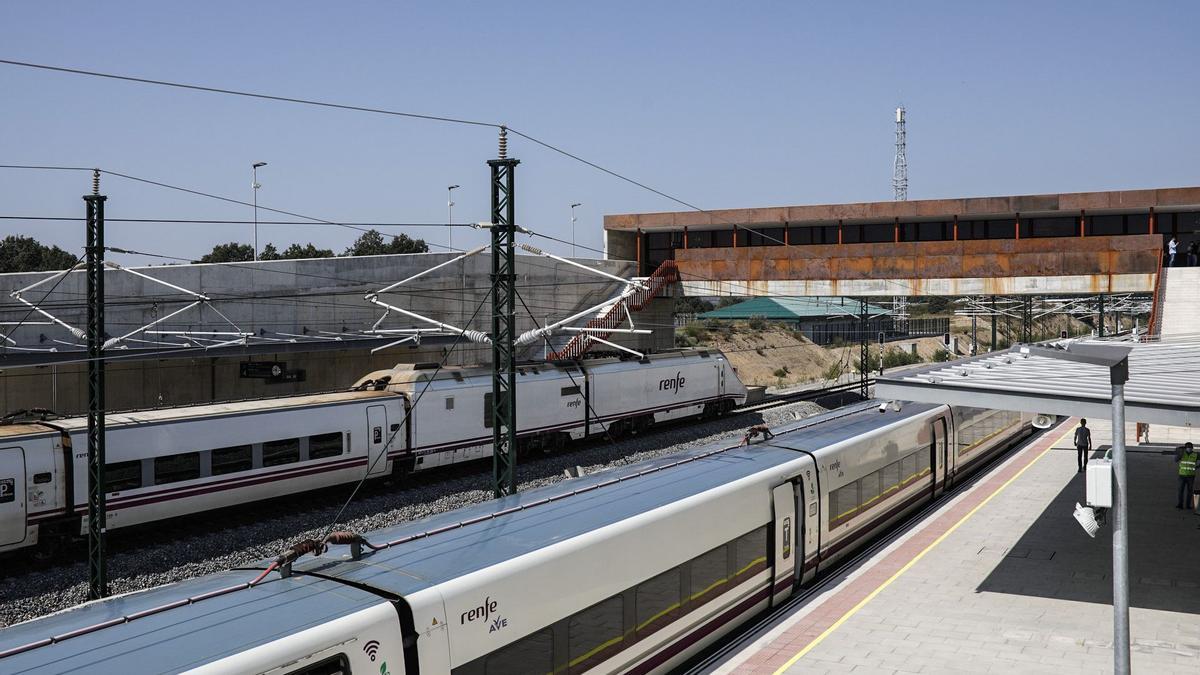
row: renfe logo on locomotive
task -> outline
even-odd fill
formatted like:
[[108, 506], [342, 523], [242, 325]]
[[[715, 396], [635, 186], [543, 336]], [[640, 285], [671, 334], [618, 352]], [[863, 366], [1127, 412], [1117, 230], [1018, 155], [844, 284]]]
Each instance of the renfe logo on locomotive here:
[[489, 597], [485, 598], [482, 604], [477, 607], [462, 613], [460, 619], [460, 623], [464, 625], [468, 622], [472, 622], [478, 619], [488, 619], [497, 609], [498, 603]]
[[670, 391], [676, 394], [684, 387], [686, 378], [682, 376], [681, 372], [677, 371], [676, 377], [660, 380], [659, 385], [659, 391]]

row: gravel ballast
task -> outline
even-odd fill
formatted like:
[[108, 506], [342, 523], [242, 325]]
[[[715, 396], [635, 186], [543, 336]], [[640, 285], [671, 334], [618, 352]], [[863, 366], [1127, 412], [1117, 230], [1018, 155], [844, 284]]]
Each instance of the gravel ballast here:
[[[108, 558], [110, 593], [121, 594], [243, 566], [275, 555], [297, 541], [317, 536], [336, 515], [340, 505], [325, 499], [320, 507], [285, 512], [267, 507], [264, 518], [250, 522], [243, 517], [222, 530], [219, 523], [190, 527], [177, 539], [114, 551]], [[826, 411], [811, 402], [798, 402], [758, 413], [700, 422], [688, 422], [615, 442], [593, 442], [577, 449], [524, 461], [518, 465], [521, 491], [564, 481], [564, 470], [580, 466], [587, 473], [637, 462], [741, 436], [748, 427], [762, 422], [772, 427]], [[473, 472], [457, 472], [444, 478], [429, 477], [405, 488], [368, 490], [354, 501], [340, 518], [338, 528], [364, 533], [491, 500], [490, 467], [484, 462]], [[72, 548], [67, 554], [82, 560], [69, 564], [46, 563], [0, 578], [0, 627], [35, 618], [79, 604], [86, 599], [87, 571], [82, 552]]]

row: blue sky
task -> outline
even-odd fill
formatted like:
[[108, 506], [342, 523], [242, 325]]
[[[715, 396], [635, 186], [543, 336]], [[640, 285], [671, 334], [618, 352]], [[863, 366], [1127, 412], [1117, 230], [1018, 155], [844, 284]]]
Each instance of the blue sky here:
[[[1199, 4], [1183, 2], [643, 3], [316, 3], [8, 2], [0, 6], [0, 58], [13, 59], [361, 105], [506, 123], [702, 207], [723, 208], [890, 199], [894, 108], [901, 101], [909, 111], [910, 198], [1200, 185]], [[333, 220], [445, 222], [447, 185], [457, 183], [455, 221], [484, 221], [488, 215], [487, 159], [495, 155], [494, 130], [312, 108], [0, 66], [0, 163], [92, 165], [249, 200], [251, 162], [265, 159], [259, 203]], [[518, 175], [518, 220], [532, 229], [570, 238], [570, 203], [579, 201], [578, 241], [599, 248], [603, 214], [681, 209], [672, 202], [515, 138], [510, 153], [522, 160]], [[86, 175], [0, 171], [0, 215], [78, 215], [89, 183]], [[249, 218], [251, 210], [114, 179], [105, 180], [109, 217]], [[252, 238], [246, 226], [113, 225], [107, 235], [111, 245], [196, 258], [217, 242]], [[357, 234], [340, 228], [263, 226], [259, 239], [282, 246], [299, 241], [342, 250]], [[80, 250], [81, 225], [0, 221], [0, 228]], [[483, 234], [459, 230], [454, 244], [482, 242]], [[445, 243], [445, 232], [410, 230], [409, 234]]]

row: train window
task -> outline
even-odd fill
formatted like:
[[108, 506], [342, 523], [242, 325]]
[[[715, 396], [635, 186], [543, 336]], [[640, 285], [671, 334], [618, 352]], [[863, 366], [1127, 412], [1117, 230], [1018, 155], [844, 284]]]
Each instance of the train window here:
[[492, 429], [493, 415], [493, 394], [490, 392], [484, 394], [483, 419], [485, 428]]
[[735, 584], [756, 574], [766, 568], [767, 560], [767, 527], [761, 527], [738, 538], [735, 543]]
[[859, 496], [859, 500], [863, 509], [868, 508], [877, 501], [880, 494], [880, 476], [879, 472], [874, 472], [862, 477], [859, 482], [860, 487]]
[[917, 471], [917, 454], [913, 453], [901, 459], [901, 474], [902, 484], [906, 484], [915, 479]]
[[154, 483], [158, 485], [196, 479], [201, 476], [199, 452], [192, 452], [154, 458]]
[[262, 465], [266, 467], [298, 462], [300, 458], [299, 445], [299, 439], [289, 439], [265, 442], [262, 447], [263, 458]]
[[211, 450], [211, 475], [220, 475], [249, 470], [253, 467], [252, 445], [243, 445]]
[[287, 675], [350, 675], [351, 671], [348, 658], [343, 654], [338, 654], [315, 663], [287, 673]]
[[835, 490], [830, 493], [830, 526], [837, 524], [853, 516], [858, 509], [859, 504], [858, 497], [858, 483], [854, 482]]
[[584, 672], [606, 659], [619, 649], [623, 638], [623, 597], [618, 595], [601, 602], [572, 616], [568, 623], [568, 675]]
[[681, 573], [678, 567], [644, 582], [636, 587], [635, 597], [636, 617], [636, 634], [639, 639], [649, 635], [678, 618], [680, 614], [680, 596]]
[[338, 456], [342, 454], [343, 450], [343, 441], [341, 432], [333, 432], [329, 433], [316, 435], [309, 437], [309, 459], [319, 459]]
[[447, 397], [445, 400], [445, 410], [454, 410], [454, 397]]
[[897, 461], [890, 464], [883, 468], [880, 473], [880, 493], [886, 496], [898, 489], [900, 481], [900, 466], [901, 462]]
[[554, 671], [553, 648], [553, 634], [550, 629], [545, 629], [519, 640], [487, 656], [485, 662], [484, 671], [486, 675], [502, 675], [549, 674]]
[[563, 387], [560, 392], [561, 396], [568, 396], [579, 395], [581, 391], [579, 386], [571, 386], [567, 387]]
[[108, 464], [105, 465], [105, 480], [107, 492], [114, 492], [142, 487], [142, 462], [138, 460]]
[[700, 605], [718, 596], [723, 590], [727, 581], [728, 569], [727, 547], [723, 545], [696, 558], [691, 561], [691, 586], [689, 598], [694, 605]]

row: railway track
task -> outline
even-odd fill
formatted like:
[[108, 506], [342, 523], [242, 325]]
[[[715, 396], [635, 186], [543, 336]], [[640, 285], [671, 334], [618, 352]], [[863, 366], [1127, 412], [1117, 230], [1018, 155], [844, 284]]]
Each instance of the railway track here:
[[[107, 535], [112, 552], [135, 550], [139, 547], [169, 544], [215, 529], [222, 529], [248, 524], [256, 520], [315, 512], [338, 505], [346, 498], [347, 486], [335, 486], [300, 495], [287, 495], [249, 505], [182, 517], [156, 524], [152, 529], [139, 527], [115, 530]], [[727, 420], [741, 416], [753, 415], [794, 403], [857, 392], [859, 384], [853, 383], [770, 396], [762, 401], [734, 409], [722, 417]], [[417, 473], [406, 477], [402, 489], [429, 487], [441, 482], [485, 473], [488, 460], [484, 459]], [[33, 557], [28, 552], [18, 551], [7, 555], [5, 577], [43, 565], [50, 558], [44, 551]], [[652, 442], [658, 436], [695, 425], [693, 419], [661, 425], [639, 433], [638, 438], [644, 442]], [[364, 483], [361, 492], [364, 497], [397, 487], [395, 480], [384, 479]], [[558, 454], [566, 456], [609, 442], [608, 438], [601, 436], [594, 439], [573, 444]], [[80, 540], [53, 552], [55, 557], [61, 555], [73, 561], [76, 557], [68, 554], [84, 550], [84, 541]], [[694, 436], [701, 437], [705, 432], [701, 428]]]
[[[860, 382], [853, 382], [815, 389], [803, 390], [781, 394], [769, 395], [762, 401], [742, 406], [733, 410], [730, 414], [748, 414], [770, 409], [800, 401], [815, 401], [826, 397], [854, 395], [854, 399], [858, 400], [857, 394], [861, 386]], [[868, 379], [868, 387], [874, 387], [874, 379]], [[848, 401], [844, 400], [840, 403], [844, 405]]]

